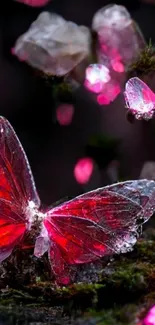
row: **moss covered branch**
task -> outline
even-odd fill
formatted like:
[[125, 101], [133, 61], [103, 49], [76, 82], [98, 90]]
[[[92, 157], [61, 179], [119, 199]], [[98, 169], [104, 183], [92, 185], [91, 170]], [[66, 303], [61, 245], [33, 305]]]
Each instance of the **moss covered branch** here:
[[0, 317], [13, 320], [21, 320], [24, 316], [28, 320], [40, 322], [44, 324], [50, 322], [54, 324], [57, 319], [57, 324], [68, 323], [72, 318], [72, 323], [75, 324], [75, 319], [80, 317], [79, 324], [88, 324], [111, 325], [129, 325], [135, 323], [135, 319], [143, 317], [149, 307], [155, 303], [155, 230], [145, 233], [144, 238], [139, 240], [131, 253], [119, 255], [107, 260], [103, 259], [98, 283], [76, 283], [68, 287], [56, 287], [52, 282], [47, 255], [40, 260], [34, 257], [31, 250], [16, 250], [13, 255], [0, 266]]

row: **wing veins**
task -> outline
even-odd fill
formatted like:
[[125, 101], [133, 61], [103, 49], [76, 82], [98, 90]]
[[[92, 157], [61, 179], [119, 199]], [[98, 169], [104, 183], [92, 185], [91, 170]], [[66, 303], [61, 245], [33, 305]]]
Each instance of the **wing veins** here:
[[[57, 231], [65, 238], [65, 237], [60, 230], [56, 225], [52, 223], [52, 224]], [[105, 245], [105, 246], [111, 250], [115, 252], [117, 252], [113, 249], [108, 245], [107, 244], [106, 242]], [[102, 230], [104, 232], [103, 228], [98, 225], [94, 222], [92, 222], [90, 223], [93, 223], [99, 227], [101, 231]], [[89, 234], [84, 231], [82, 232], [85, 233], [87, 236], [88, 237], [92, 239], [92, 238]], [[69, 240], [74, 244], [75, 244], [81, 248], [81, 246], [74, 242], [75, 241]], [[78, 220], [81, 219], [85, 221], [86, 221], [86, 219], [82, 218], [78, 218], [74, 217], [75, 218]], [[103, 242], [102, 242], [97, 239], [98, 243], [102, 244], [103, 246]], [[95, 254], [90, 251], [90, 249], [88, 249], [86, 250], [90, 252], [95, 256], [96, 256]], [[61, 223], [65, 225], [66, 227], [66, 223], [61, 220]], [[76, 229], [76, 227], [72, 225], [71, 224], [71, 228]], [[76, 237], [78, 236], [76, 236], [74, 234], [75, 238], [79, 240], [80, 239]], [[91, 220], [87, 220], [87, 221], [91, 222], [90, 221]]]

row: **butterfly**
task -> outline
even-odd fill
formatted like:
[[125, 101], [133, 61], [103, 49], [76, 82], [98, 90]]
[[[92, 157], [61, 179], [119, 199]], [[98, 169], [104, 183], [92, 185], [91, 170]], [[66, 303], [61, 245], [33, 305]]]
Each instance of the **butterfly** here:
[[52, 271], [56, 279], [56, 283], [66, 285], [73, 281], [72, 266], [91, 262], [95, 261], [99, 258], [116, 253], [124, 253], [131, 250], [139, 235], [139, 230], [142, 224], [148, 220], [153, 214], [155, 207], [155, 182], [146, 180], [127, 181], [94, 190], [51, 208], [43, 209], [37, 192], [31, 170], [25, 153], [11, 125], [4, 117], [0, 117], [0, 262], [6, 259], [12, 252], [17, 245], [22, 248], [22, 244], [26, 235], [31, 232], [35, 225], [38, 229], [38, 234], [35, 239], [34, 252], [35, 256], [40, 257], [47, 251]]
[[155, 108], [155, 94], [142, 80], [137, 77], [133, 77], [127, 81], [124, 94], [126, 105], [129, 110], [138, 119], [143, 119], [147, 120], [151, 119], [154, 114]]

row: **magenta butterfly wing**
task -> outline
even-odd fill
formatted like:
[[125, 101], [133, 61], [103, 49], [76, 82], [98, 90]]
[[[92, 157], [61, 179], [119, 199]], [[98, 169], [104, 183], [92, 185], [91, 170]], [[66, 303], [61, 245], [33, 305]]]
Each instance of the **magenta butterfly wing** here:
[[38, 196], [36, 190], [33, 178], [30, 167], [23, 149], [13, 129], [9, 123], [4, 117], [0, 117], [0, 261], [4, 260], [8, 256], [10, 255], [15, 245], [19, 243], [25, 232], [28, 227], [28, 220], [26, 220], [27, 213], [26, 212], [28, 208], [29, 202], [33, 202], [34, 206], [39, 207], [40, 205], [40, 201]]
[[150, 119], [153, 116], [155, 108], [155, 95], [149, 87], [141, 80], [137, 77], [133, 77], [127, 81], [124, 94], [126, 103], [127, 106], [136, 117], [140, 119], [142, 118], [146, 119]]
[[[95, 190], [80, 196], [55, 208], [48, 211], [44, 221], [44, 225], [47, 230], [51, 245], [49, 251], [49, 257], [52, 269], [55, 274], [57, 282], [67, 284], [71, 279], [69, 265], [88, 263], [106, 255], [130, 251], [135, 243], [138, 236], [139, 223], [140, 225], [153, 214], [153, 210], [149, 210], [149, 197], [152, 193], [155, 182], [151, 181], [139, 181], [132, 181], [121, 183]], [[150, 190], [145, 192], [146, 184]]]

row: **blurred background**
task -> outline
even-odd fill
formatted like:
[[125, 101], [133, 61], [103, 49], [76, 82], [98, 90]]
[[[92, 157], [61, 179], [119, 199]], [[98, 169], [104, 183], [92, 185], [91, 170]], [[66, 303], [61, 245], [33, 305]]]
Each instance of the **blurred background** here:
[[[43, 203], [48, 204], [67, 196], [72, 197], [91, 189], [105, 185], [117, 180], [135, 179], [139, 177], [144, 161], [155, 161], [155, 120], [146, 121], [136, 121], [132, 124], [127, 121], [124, 100], [121, 93], [112, 104], [105, 106], [99, 106], [88, 91], [81, 86], [75, 91], [74, 104], [75, 109], [72, 122], [69, 126], [62, 126], [56, 122], [53, 111], [53, 98], [51, 89], [45, 80], [39, 77], [35, 71], [23, 62], [19, 62], [17, 58], [11, 55], [11, 50], [17, 38], [28, 29], [30, 25], [37, 17], [40, 12], [45, 10], [58, 13], [68, 20], [90, 27], [94, 13], [103, 6], [114, 2], [101, 0], [52, 0], [50, 4], [40, 9], [29, 7], [11, 0], [5, 0], [1, 2], [0, 19], [0, 114], [6, 117], [12, 124], [26, 152], [32, 169], [39, 194]], [[155, 43], [155, 6], [147, 1], [122, 1], [115, 2], [126, 6], [133, 18], [138, 23], [147, 42], [151, 39], [153, 44]], [[91, 154], [95, 162], [93, 172], [88, 184], [80, 184], [75, 180], [74, 169], [78, 160]], [[92, 137], [98, 140], [93, 140], [94, 146], [88, 146]], [[151, 86], [155, 92], [155, 81]]]

